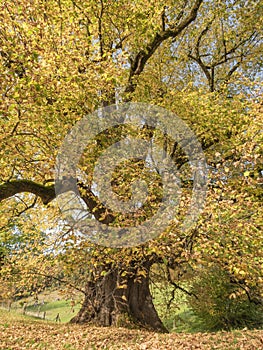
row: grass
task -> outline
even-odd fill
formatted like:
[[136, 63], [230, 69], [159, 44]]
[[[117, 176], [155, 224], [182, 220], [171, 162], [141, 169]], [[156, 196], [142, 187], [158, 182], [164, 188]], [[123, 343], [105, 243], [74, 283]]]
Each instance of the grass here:
[[39, 316], [43, 318], [44, 312], [47, 319], [55, 321], [57, 315], [59, 314], [61, 322], [64, 323], [69, 322], [76, 314], [80, 308], [80, 304], [75, 305], [74, 308], [74, 313], [71, 308], [70, 301], [62, 300], [57, 301], [49, 302], [43, 305], [37, 306], [32, 305], [27, 308], [27, 312], [30, 313], [34, 313], [39, 314]]
[[65, 300], [56, 290], [48, 294], [39, 294], [39, 305], [35, 305], [35, 302], [33, 297], [22, 299], [13, 303], [12, 308], [13, 311], [18, 314], [17, 317], [23, 313], [23, 304], [26, 303], [26, 314], [28, 317], [39, 318], [43, 319], [45, 314], [45, 319], [49, 321], [56, 321], [57, 314], [59, 314], [61, 324], [62, 323], [66, 323], [70, 321], [77, 313], [80, 309], [81, 305], [79, 300], [75, 300], [75, 304], [74, 307], [71, 307], [71, 300]]
[[192, 333], [201, 332], [205, 332], [206, 330], [198, 318], [194, 314], [187, 304], [186, 297], [182, 291], [178, 290], [174, 291], [174, 297], [169, 309], [167, 309], [167, 303], [171, 300], [172, 294], [172, 288], [170, 285], [166, 286], [157, 283], [151, 286], [151, 292], [153, 296], [153, 302], [160, 318], [167, 329], [171, 332], [181, 333], [183, 332]]

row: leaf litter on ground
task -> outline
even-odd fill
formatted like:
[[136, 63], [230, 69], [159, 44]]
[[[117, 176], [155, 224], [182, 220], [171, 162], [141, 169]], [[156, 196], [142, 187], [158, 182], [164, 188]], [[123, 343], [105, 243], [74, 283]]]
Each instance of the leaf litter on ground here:
[[36, 320], [32, 320], [25, 318], [5, 317], [5, 313], [0, 312], [0, 350], [7, 350], [39, 349], [56, 350], [68, 349], [73, 350], [86, 350], [103, 349], [111, 350], [115, 349], [122, 350], [134, 349], [141, 350], [168, 350], [172, 349], [177, 350], [192, 350], [197, 349], [204, 350], [208, 349], [235, 350], [258, 350], [263, 349], [263, 330], [244, 330], [228, 332], [206, 333], [180, 333], [162, 334], [141, 330], [133, 330], [122, 328], [100, 327], [93, 327], [85, 325], [59, 324]]

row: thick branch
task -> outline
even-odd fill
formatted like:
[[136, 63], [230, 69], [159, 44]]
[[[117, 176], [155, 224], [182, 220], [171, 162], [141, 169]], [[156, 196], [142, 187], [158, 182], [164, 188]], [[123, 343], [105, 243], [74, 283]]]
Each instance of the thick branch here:
[[199, 8], [204, 0], [196, 0], [188, 16], [181, 22], [175, 26], [171, 26], [165, 30], [157, 33], [156, 34], [151, 42], [149, 42], [145, 49], [138, 52], [134, 59], [131, 59], [131, 64], [130, 73], [127, 86], [124, 93], [131, 93], [135, 91], [136, 86], [136, 82], [134, 81], [134, 77], [140, 75], [144, 69], [147, 62], [163, 42], [168, 39], [177, 37], [187, 26], [196, 19]]
[[97, 196], [93, 194], [93, 193], [89, 188], [82, 184], [78, 183], [79, 187], [84, 190], [84, 194], [82, 193], [81, 192], [81, 197], [86, 204], [89, 210], [94, 216], [97, 220], [101, 222], [101, 223], [108, 224], [114, 221], [115, 220], [115, 216], [100, 202]]
[[[17, 194], [26, 192], [31, 193], [41, 198], [44, 205], [46, 205], [55, 199], [56, 195], [55, 190], [55, 186], [54, 184], [47, 186], [40, 184], [30, 180], [13, 180], [0, 185], [0, 202], [13, 196]], [[109, 224], [107, 223], [113, 222], [115, 218], [113, 214], [109, 212], [106, 208], [93, 193], [93, 192], [82, 184], [78, 183], [79, 188], [81, 193], [81, 197], [87, 205], [88, 209], [94, 216], [98, 220], [102, 223]], [[75, 181], [69, 181], [63, 180], [61, 183], [61, 188], [58, 193], [63, 193], [71, 190], [76, 190], [76, 185], [74, 189], [74, 185]]]
[[27, 192], [32, 193], [41, 198], [43, 204], [47, 204], [52, 201], [55, 197], [55, 189], [54, 185], [47, 186], [28, 180], [13, 180], [15, 181], [11, 181], [1, 184], [0, 187], [0, 202], [5, 199], [9, 198], [15, 195], [20, 193]]

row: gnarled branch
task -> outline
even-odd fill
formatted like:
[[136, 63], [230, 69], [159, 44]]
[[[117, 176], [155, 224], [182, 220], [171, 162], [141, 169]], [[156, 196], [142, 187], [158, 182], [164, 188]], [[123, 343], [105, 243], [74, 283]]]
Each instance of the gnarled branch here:
[[[15, 180], [6, 182], [0, 185], [0, 202], [13, 196], [22, 193], [26, 192], [31, 193], [35, 195], [41, 199], [44, 205], [46, 205], [56, 198], [55, 186], [54, 184], [47, 186], [38, 183], [30, 180], [22, 179], [24, 180]], [[71, 190], [76, 191], [77, 187], [82, 190], [81, 197], [86, 204], [89, 211], [93, 214], [96, 219], [102, 223], [108, 224], [114, 221], [115, 217], [100, 201], [96, 195], [88, 188], [82, 184], [78, 182], [76, 187], [71, 185], [77, 182], [71, 181], [63, 180], [61, 183], [61, 190], [59, 190], [59, 194]]]
[[27, 192], [32, 193], [41, 198], [42, 201], [45, 205], [52, 201], [55, 197], [55, 189], [54, 185], [45, 186], [43, 185], [30, 180], [24, 180], [15, 180], [6, 182], [0, 185], [0, 202], [15, 195], [20, 193]]
[[164, 41], [170, 38], [174, 38], [176, 37], [196, 19], [198, 11], [203, 1], [204, 0], [196, 0], [191, 10], [184, 20], [173, 26], [168, 27], [167, 29], [156, 33], [153, 39], [148, 44], [145, 49], [140, 50], [133, 59], [130, 59], [131, 65], [129, 77], [127, 87], [126, 85], [125, 93], [133, 93], [136, 88], [136, 83], [133, 78], [140, 75], [144, 69], [147, 62]]

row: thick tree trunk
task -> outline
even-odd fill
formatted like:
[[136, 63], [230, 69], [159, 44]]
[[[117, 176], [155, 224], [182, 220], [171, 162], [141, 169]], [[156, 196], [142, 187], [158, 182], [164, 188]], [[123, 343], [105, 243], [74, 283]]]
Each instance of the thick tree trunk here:
[[90, 322], [100, 326], [125, 326], [138, 325], [153, 330], [161, 332], [167, 332], [158, 315], [153, 304], [149, 288], [149, 270], [144, 268], [138, 276], [138, 271], [127, 271], [111, 270], [103, 277], [94, 282], [88, 282], [86, 290], [86, 295], [82, 307], [79, 312], [71, 321], [73, 323], [81, 323]]

